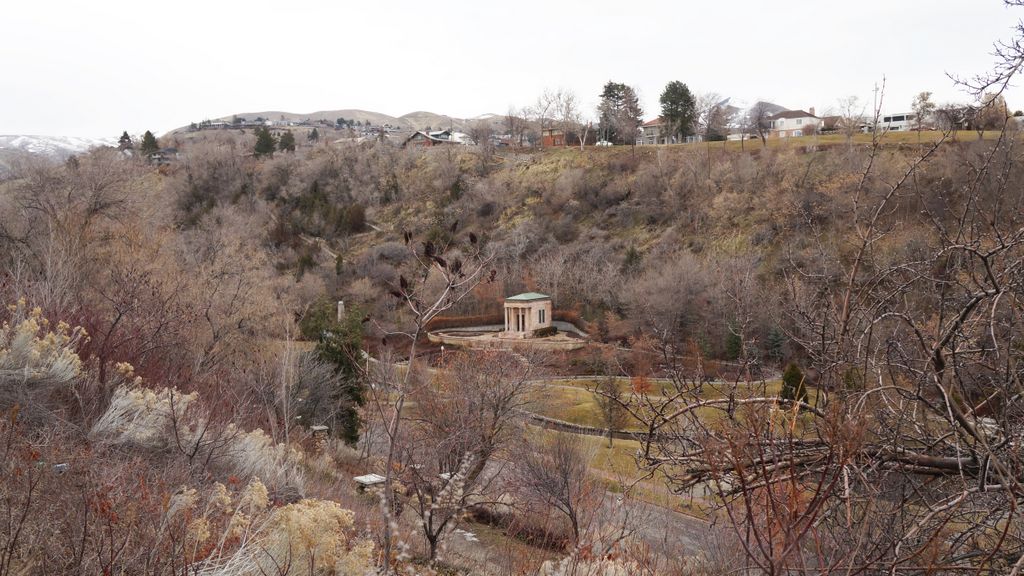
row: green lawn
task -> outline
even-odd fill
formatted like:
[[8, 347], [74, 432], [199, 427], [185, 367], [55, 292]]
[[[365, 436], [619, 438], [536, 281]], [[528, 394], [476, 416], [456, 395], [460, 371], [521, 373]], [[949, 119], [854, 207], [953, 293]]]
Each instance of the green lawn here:
[[[577, 424], [599, 428], [603, 427], [600, 410], [591, 390], [596, 384], [596, 380], [559, 380], [551, 382], [537, 393], [535, 405], [530, 409], [541, 415]], [[776, 396], [781, 392], [782, 380], [771, 380], [761, 384], [748, 385], [740, 384], [736, 390], [738, 399], [757, 395]], [[701, 399], [716, 399], [725, 398], [732, 385], [717, 383], [705, 385], [700, 394]], [[704, 422], [712, 423], [720, 420], [726, 415], [721, 409], [711, 407], [697, 409], [697, 416]], [[655, 380], [650, 382], [652, 388], [650, 394], [656, 396], [672, 392], [667, 384]], [[617, 383], [622, 392], [630, 392], [631, 384], [628, 379], [620, 378]], [[632, 418], [624, 430], [642, 430], [639, 422]], [[813, 404], [816, 393], [815, 389], [809, 389], [810, 401]]]
[[[629, 497], [645, 502], [699, 517], [707, 517], [707, 502], [700, 499], [694, 499], [670, 493], [666, 487], [664, 475], [657, 471], [653, 477], [640, 479], [645, 475], [637, 468], [636, 456], [641, 446], [639, 442], [630, 440], [615, 440], [612, 447], [608, 446], [607, 438], [588, 436], [579, 436], [585, 450], [590, 458], [590, 469], [592, 476], [610, 492], [621, 493], [628, 491]], [[531, 428], [536, 437], [541, 438], [565, 433], [535, 428]]]
[[[748, 140], [744, 142], [736, 141], [706, 142], [681, 144], [636, 146], [637, 154], [650, 154], [659, 149], [671, 149], [752, 150], [758, 150], [764, 148], [760, 140]], [[829, 134], [825, 135], [782, 138], [768, 138], [767, 148], [802, 147], [816, 145], [832, 146], [847, 143], [846, 137], [841, 134]], [[906, 131], [904, 132], [889, 132], [881, 136], [881, 145], [901, 145], [936, 142], [944, 134], [940, 131]], [[585, 150], [590, 153], [617, 154], [631, 147], [620, 145], [605, 148], [589, 146]], [[955, 142], [969, 142], [978, 140], [978, 132], [962, 130], [956, 133]], [[544, 150], [549, 154], [564, 154], [571, 156], [579, 153], [579, 146]], [[858, 145], [870, 145], [872, 141], [872, 134], [855, 134], [851, 142]], [[985, 131], [984, 140], [993, 140], [999, 137], [1000, 131]]]

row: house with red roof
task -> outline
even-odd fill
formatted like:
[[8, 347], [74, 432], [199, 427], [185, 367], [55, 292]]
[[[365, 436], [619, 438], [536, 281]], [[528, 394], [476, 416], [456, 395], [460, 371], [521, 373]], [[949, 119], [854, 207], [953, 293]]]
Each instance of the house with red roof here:
[[636, 145], [649, 145], [675, 143], [675, 139], [670, 133], [666, 122], [660, 116], [641, 125], [641, 131], [637, 138]]

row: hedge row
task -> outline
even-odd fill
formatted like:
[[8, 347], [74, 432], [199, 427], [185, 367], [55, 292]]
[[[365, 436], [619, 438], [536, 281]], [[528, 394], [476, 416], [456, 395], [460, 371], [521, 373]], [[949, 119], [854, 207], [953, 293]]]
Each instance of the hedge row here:
[[533, 330], [533, 337], [538, 338], [552, 336], [558, 333], [557, 327], [553, 325]]
[[486, 315], [460, 316], [437, 316], [430, 320], [425, 326], [425, 330], [429, 332], [434, 332], [440, 330], [492, 325], [504, 325], [504, 314], [488, 314]]
[[[504, 325], [505, 319], [503, 313], [465, 316], [437, 316], [430, 320], [425, 326], [426, 332], [435, 332], [441, 330], [493, 325]], [[587, 331], [588, 325], [577, 312], [570, 310], [555, 310], [552, 315], [554, 321], [561, 321], [570, 323], [583, 331]]]

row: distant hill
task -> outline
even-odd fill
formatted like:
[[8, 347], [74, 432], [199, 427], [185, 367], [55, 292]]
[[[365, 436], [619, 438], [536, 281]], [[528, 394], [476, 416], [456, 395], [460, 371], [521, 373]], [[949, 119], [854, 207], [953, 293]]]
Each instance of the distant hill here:
[[750, 108], [760, 106], [766, 111], [768, 115], [773, 115], [785, 111], [789, 110], [788, 108], [781, 106], [771, 102], [759, 101]]
[[[305, 113], [298, 113], [282, 111], [265, 111], [237, 113], [213, 119], [213, 120], [229, 122], [235, 117], [251, 120], [262, 118], [274, 121], [285, 121], [296, 122], [307, 120], [316, 122], [322, 120], [333, 122], [339, 118], [358, 121], [362, 123], [369, 121], [371, 125], [378, 126], [388, 125], [409, 131], [446, 128], [452, 127], [457, 131], [467, 131], [476, 121], [488, 121], [498, 129], [503, 122], [503, 115], [489, 113], [468, 119], [448, 116], [427, 111], [416, 111], [397, 117], [377, 112], [357, 109], [340, 109]], [[187, 126], [171, 131], [171, 133], [187, 130]]]
[[12, 165], [19, 156], [36, 155], [60, 161], [64, 160], [73, 155], [83, 153], [93, 148], [103, 146], [113, 146], [117, 144], [117, 138], [98, 138], [30, 135], [0, 135], [0, 180], [9, 174]]
[[49, 156], [57, 158], [66, 158], [74, 154], [78, 154], [99, 146], [111, 146], [117, 144], [117, 138], [97, 138], [58, 136], [19, 135], [0, 135], [0, 150], [19, 151]]

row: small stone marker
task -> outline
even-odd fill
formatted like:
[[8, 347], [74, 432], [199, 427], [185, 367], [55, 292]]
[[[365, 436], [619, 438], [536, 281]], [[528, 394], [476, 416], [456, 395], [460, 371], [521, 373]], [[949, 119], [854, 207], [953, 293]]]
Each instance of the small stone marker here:
[[325, 450], [327, 446], [327, 442], [329, 427], [322, 425], [316, 425], [310, 427], [312, 435], [313, 447], [315, 454], [322, 454]]
[[357, 476], [353, 479], [356, 483], [359, 491], [363, 491], [383, 484], [386, 480], [386, 478], [377, 474], [365, 474], [367, 475]]

